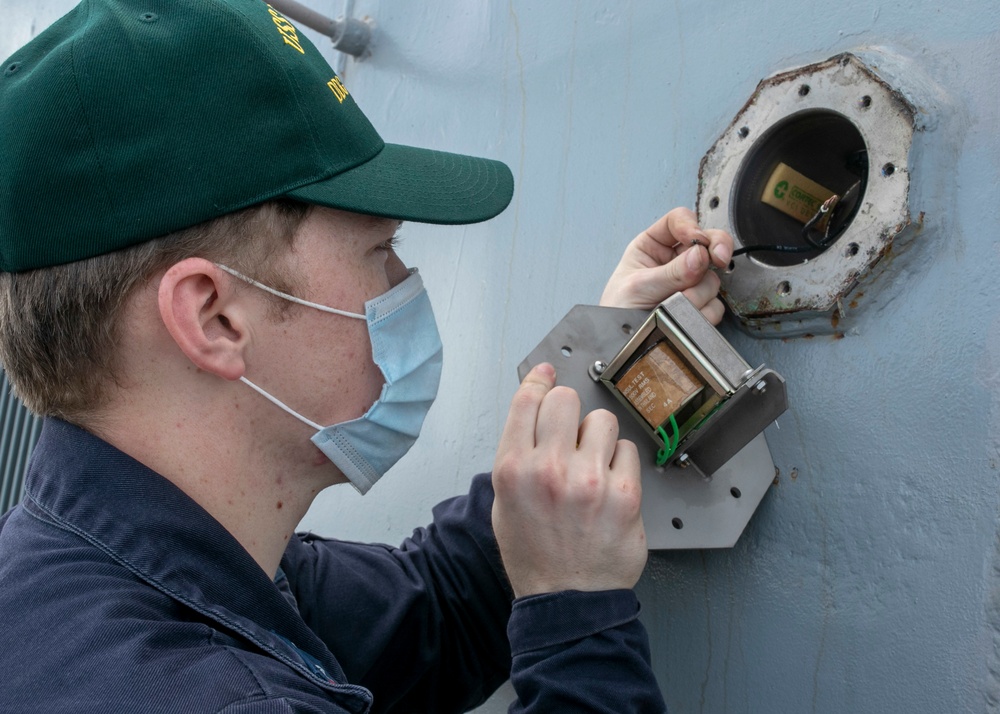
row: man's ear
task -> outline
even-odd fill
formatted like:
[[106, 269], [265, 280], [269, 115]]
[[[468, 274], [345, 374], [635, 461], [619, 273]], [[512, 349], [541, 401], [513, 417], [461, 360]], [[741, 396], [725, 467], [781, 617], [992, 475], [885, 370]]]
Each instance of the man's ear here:
[[161, 318], [168, 332], [181, 350], [197, 368], [230, 380], [239, 379], [245, 372], [244, 352], [250, 334], [248, 320], [252, 315], [244, 291], [238, 292], [232, 289], [232, 278], [210, 261], [200, 258], [187, 258], [171, 266], [161, 279], [158, 291], [158, 305]]

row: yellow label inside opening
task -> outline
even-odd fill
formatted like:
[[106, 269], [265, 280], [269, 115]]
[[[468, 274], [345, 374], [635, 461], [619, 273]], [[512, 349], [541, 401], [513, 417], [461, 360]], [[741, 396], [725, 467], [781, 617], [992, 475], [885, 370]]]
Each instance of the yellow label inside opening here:
[[[767, 182], [761, 197], [762, 202], [772, 206], [804, 224], [808, 222], [817, 212], [822, 204], [835, 193], [815, 182], [783, 163], [779, 163]], [[816, 228], [822, 230], [829, 214], [816, 223]]]

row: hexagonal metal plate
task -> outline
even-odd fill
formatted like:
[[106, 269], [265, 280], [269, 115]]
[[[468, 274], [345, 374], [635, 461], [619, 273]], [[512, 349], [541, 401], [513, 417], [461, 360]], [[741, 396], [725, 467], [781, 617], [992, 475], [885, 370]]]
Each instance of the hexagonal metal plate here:
[[[775, 468], [763, 434], [759, 433], [731, 458], [706, 479], [693, 468], [682, 468], [674, 463], [665, 468], [655, 465], [657, 446], [607, 389], [592, 378], [589, 369], [598, 360], [608, 363], [623, 347], [632, 329], [642, 324], [649, 311], [579, 305], [572, 309], [518, 367], [522, 379], [533, 366], [542, 362], [551, 362], [557, 368], [557, 383], [576, 389], [585, 413], [602, 407], [619, 416], [620, 437], [631, 440], [639, 447], [643, 487], [642, 512], [650, 550], [730, 547], [735, 544], [774, 478]], [[743, 393], [741, 398], [759, 400], [751, 408], [776, 416], [786, 408], [784, 385], [780, 375], [764, 369], [754, 381], [764, 381], [768, 386], [762, 392]], [[698, 442], [701, 448], [711, 449], [714, 442], [740, 430], [723, 424], [714, 439], [707, 434]], [[719, 445], [729, 454], [737, 449]]]
[[[734, 270], [722, 276], [722, 296], [746, 327], [821, 316], [825, 319], [815, 320], [802, 331], [832, 331], [831, 316], [862, 276], [871, 271], [896, 237], [911, 224], [908, 204], [910, 152], [914, 134], [915, 111], [912, 105], [856, 56], [846, 54], [765, 79], [701, 162], [697, 209], [703, 227], [723, 229], [733, 234], [738, 247], [742, 245], [735, 229], [733, 193], [753, 147], [776, 126], [798, 114], [816, 110], [833, 111], [847, 118], [860, 132], [868, 151], [869, 177], [860, 209], [846, 229], [825, 252], [799, 265], [771, 266], [749, 255], [736, 257]], [[784, 329], [779, 336], [794, 334], [794, 330]]]

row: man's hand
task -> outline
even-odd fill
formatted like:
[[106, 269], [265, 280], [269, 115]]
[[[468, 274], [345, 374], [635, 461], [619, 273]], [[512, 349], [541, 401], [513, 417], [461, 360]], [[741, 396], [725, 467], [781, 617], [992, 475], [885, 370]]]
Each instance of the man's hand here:
[[719, 324], [724, 313], [724, 306], [718, 298], [719, 278], [709, 267], [727, 268], [732, 257], [733, 241], [729, 234], [720, 230], [702, 230], [698, 225], [694, 213], [688, 209], [676, 207], [633, 240], [626, 249], [620, 262], [609, 280], [600, 301], [603, 306], [651, 309], [676, 292], [682, 292], [714, 324]]
[[511, 585], [517, 597], [566, 590], [594, 591], [634, 587], [647, 559], [647, 548], [640, 510], [641, 490], [639, 459], [635, 444], [618, 438], [618, 419], [607, 410], [595, 410], [580, 421], [581, 404], [575, 390], [556, 386], [553, 366], [541, 363], [526, 376], [513, 400], [495, 460], [493, 482], [496, 495], [492, 513], [493, 527]]

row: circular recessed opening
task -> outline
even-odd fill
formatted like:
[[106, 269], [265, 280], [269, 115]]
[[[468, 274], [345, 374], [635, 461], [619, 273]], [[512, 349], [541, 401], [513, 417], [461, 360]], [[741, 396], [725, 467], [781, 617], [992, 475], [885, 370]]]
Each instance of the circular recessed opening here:
[[716, 195], [710, 199], [709, 204], [709, 208], [711, 209], [715, 209], [718, 207], [719, 203], [719, 199]]
[[731, 495], [735, 498], [740, 498], [742, 494], [740, 489], [739, 488], [734, 486], [730, 490]]
[[779, 296], [785, 296], [789, 295], [791, 291], [791, 287], [789, 281], [783, 281], [778, 284], [777, 288], [777, 292]]
[[892, 176], [895, 172], [895, 168], [894, 164], [890, 163], [886, 163], [882, 168], [882, 174], [884, 177], [888, 177]]
[[[750, 247], [753, 259], [770, 266], [796, 265], [818, 256], [831, 246], [854, 218], [861, 203], [868, 178], [867, 149], [861, 133], [848, 118], [832, 110], [808, 110], [793, 115], [774, 125], [757, 140], [744, 159], [733, 188], [732, 211], [736, 237], [743, 246]], [[842, 197], [827, 223], [819, 221], [804, 235], [807, 218], [801, 218], [802, 212], [810, 213], [823, 201], [805, 192], [777, 184], [772, 190], [787, 209], [800, 211], [800, 218], [795, 217], [764, 201], [764, 192], [780, 163], [784, 164], [797, 173]], [[780, 246], [786, 251], [753, 249], [757, 246]]]
[[674, 528], [679, 530], [683, 528], [683, 523], [680, 518], [674, 517], [671, 522]]
[[563, 346], [561, 349], [561, 354], [565, 357], [570, 357], [572, 354], [572, 350], [573, 349], [568, 346]]
[[746, 126], [742, 126], [738, 131], [738, 135], [740, 139], [746, 138], [749, 134], [750, 129]]
[[860, 249], [859, 243], [851, 242], [847, 247], [845, 251], [845, 257], [853, 257], [857, 255]]
[[622, 330], [624, 334], [628, 335], [632, 335], [633, 331], [633, 327], [629, 324], [628, 325], [627, 323], [622, 325]]
[[810, 91], [810, 87], [807, 83], [799, 86], [798, 92], [799, 96], [803, 96], [803, 97], [808, 95]]
[[859, 101], [859, 107], [863, 110], [870, 108], [872, 102], [872, 98], [868, 95], [863, 95]]

